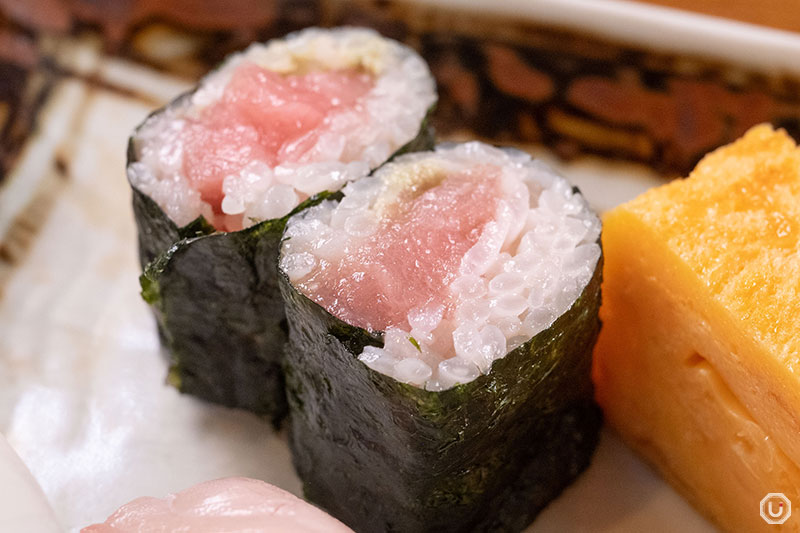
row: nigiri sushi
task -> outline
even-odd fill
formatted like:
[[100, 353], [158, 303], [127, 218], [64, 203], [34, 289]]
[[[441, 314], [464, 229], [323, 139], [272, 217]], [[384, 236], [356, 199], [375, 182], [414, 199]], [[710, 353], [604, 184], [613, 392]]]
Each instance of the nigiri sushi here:
[[202, 483], [164, 498], [142, 497], [122, 506], [104, 522], [83, 528], [80, 533], [170, 532], [187, 531], [198, 533], [354, 533], [349, 528], [320, 510], [284, 490], [259, 480], [244, 478], [225, 478]]

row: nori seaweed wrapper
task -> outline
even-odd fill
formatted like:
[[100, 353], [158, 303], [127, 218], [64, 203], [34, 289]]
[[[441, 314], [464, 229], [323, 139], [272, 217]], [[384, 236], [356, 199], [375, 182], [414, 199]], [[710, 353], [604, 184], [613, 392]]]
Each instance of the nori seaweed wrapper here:
[[[283, 218], [268, 220], [236, 232], [219, 232], [202, 216], [179, 228], [155, 201], [132, 184], [133, 208], [138, 231], [139, 253], [143, 274], [140, 279], [143, 297], [154, 309], [162, 344], [166, 350], [170, 365], [168, 381], [181, 391], [229, 407], [239, 407], [270, 418], [277, 424], [287, 412], [281, 364], [287, 335], [286, 322], [277, 279], [277, 259], [282, 232], [289, 216], [325, 197], [328, 192], [311, 198]], [[406, 152], [429, 149], [433, 144], [433, 131], [429, 124], [430, 108], [416, 137], [397, 151], [392, 157]], [[138, 128], [131, 137], [128, 148], [128, 166], [137, 161], [134, 141]], [[194, 92], [190, 90], [150, 116], [163, 112], [169, 107], [179, 105]]]
[[598, 440], [602, 415], [594, 400], [590, 375], [592, 350], [600, 328], [599, 315], [602, 257], [591, 279], [571, 308], [548, 328], [492, 364], [490, 373], [442, 392], [431, 392], [397, 381], [366, 366], [357, 358], [366, 345], [382, 346], [381, 336], [342, 322], [295, 289], [284, 274], [279, 275], [289, 326], [285, 374], [291, 418], [290, 444], [306, 497], [359, 532], [519, 531], [525, 528], [545, 505], [554, 498], [587, 467]]

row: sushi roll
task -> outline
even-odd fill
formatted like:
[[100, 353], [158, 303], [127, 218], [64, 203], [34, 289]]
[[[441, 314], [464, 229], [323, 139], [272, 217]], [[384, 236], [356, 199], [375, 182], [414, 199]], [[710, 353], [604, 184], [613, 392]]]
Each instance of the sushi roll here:
[[277, 286], [276, 267], [279, 240], [287, 215], [313, 203], [317, 194], [340, 189], [346, 182], [365, 176], [398, 152], [429, 147], [433, 138], [426, 119], [436, 99], [434, 82], [424, 61], [410, 49], [370, 30], [355, 28], [318, 29], [314, 27], [265, 44], [256, 44], [229, 58], [194, 89], [148, 117], [134, 133], [129, 144], [127, 174], [134, 194], [134, 211], [139, 232], [143, 296], [155, 309], [161, 336], [172, 363], [168, 380], [181, 390], [227, 406], [242, 407], [277, 420], [286, 412], [280, 362], [286, 331], [282, 304]]
[[81, 533], [169, 532], [188, 531], [196, 533], [237, 533], [353, 533], [350, 529], [320, 510], [285, 491], [262, 481], [246, 478], [225, 478], [202, 483], [162, 499], [150, 497], [142, 497], [122, 506], [103, 523], [82, 528]]
[[388, 531], [520, 531], [587, 466], [597, 441], [601, 415], [594, 401], [590, 374], [592, 349], [598, 334], [601, 272], [600, 222], [579, 193], [549, 168], [524, 153], [471, 142], [398, 157], [367, 178], [348, 184], [339, 194], [289, 218], [282, 241], [279, 269], [289, 327], [285, 371], [291, 417], [290, 446], [307, 497], [359, 532]]

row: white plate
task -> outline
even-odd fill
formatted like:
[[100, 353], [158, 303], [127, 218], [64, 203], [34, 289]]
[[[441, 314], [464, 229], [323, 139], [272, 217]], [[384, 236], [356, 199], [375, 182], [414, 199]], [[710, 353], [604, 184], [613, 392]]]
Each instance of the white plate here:
[[[162, 496], [208, 479], [234, 475], [260, 478], [300, 495], [300, 484], [292, 469], [284, 434], [275, 434], [268, 424], [249, 414], [210, 405], [180, 394], [165, 384], [165, 365], [160, 352], [153, 316], [139, 295], [135, 230], [130, 205], [130, 192], [123, 174], [125, 146], [129, 132], [151, 109], [140, 101], [71, 80], [56, 88], [45, 113], [44, 130], [17, 167], [28, 182], [46, 182], [54, 171], [47, 163], [59, 153], [68, 159], [69, 176], [61, 181], [54, 201], [30, 251], [13, 272], [0, 298], [0, 350], [4, 362], [0, 370], [0, 428], [41, 484], [61, 525], [70, 531], [104, 519], [119, 506], [141, 495]], [[711, 527], [607, 430], [590, 469], [537, 519], [530, 531], [710, 531]], [[584, 159], [563, 169], [586, 193], [592, 203], [601, 211], [661, 181], [643, 168]], [[7, 190], [0, 197], [0, 204], [15, 205]], [[12, 482], [2, 477], [0, 487], [8, 491]], [[129, 67], [115, 63], [118, 74]]]
[[[247, 476], [263, 479], [299, 495], [300, 483], [292, 469], [285, 437], [252, 415], [207, 404], [178, 393], [165, 384], [165, 367], [151, 313], [139, 296], [136, 239], [128, 186], [124, 178], [124, 156], [128, 133], [159, 102], [166, 101], [184, 87], [179, 81], [123, 61], [103, 59], [96, 49], [83, 44], [69, 68], [148, 97], [152, 103], [70, 78], [56, 86], [41, 122], [43, 127], [0, 190], [0, 236], [4, 235], [31, 199], [47, 189], [53, 198], [31, 248], [12, 272], [0, 295], [0, 428], [43, 488], [61, 526], [70, 531], [104, 519], [119, 506], [141, 495], [163, 496], [202, 481], [225, 476]], [[572, 0], [512, 1], [501, 4], [482, 2], [477, 7], [507, 12], [661, 47], [682, 49], [779, 70], [800, 70], [800, 37], [620, 1]], [[623, 532], [709, 532], [713, 528], [606, 428], [590, 469], [539, 516], [528, 531]], [[645, 168], [586, 159], [563, 165], [541, 150], [536, 155], [546, 158], [581, 188], [597, 210], [604, 211], [662, 181]], [[0, 531], [37, 531], [27, 521], [31, 509], [41, 509], [41, 531], [53, 530], [52, 517], [41, 506], [40, 494], [26, 480], [20, 464], [6, 461], [9, 451], [0, 445]], [[66, 179], [59, 177], [53, 162], [63, 158], [69, 171]], [[442, 2], [473, 8], [477, 5], [463, 0], [418, 0]]]
[[43, 492], [20, 459], [2, 436], [0, 436], [0, 531], [9, 532], [16, 531], [30, 533], [57, 533], [60, 529], [55, 516], [47, 501]]

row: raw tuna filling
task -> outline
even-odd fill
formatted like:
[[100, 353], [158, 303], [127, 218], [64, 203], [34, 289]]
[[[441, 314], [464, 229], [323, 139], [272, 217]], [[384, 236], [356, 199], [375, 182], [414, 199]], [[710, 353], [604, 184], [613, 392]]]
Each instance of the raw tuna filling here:
[[443, 390], [488, 372], [493, 362], [533, 337], [569, 309], [591, 278], [600, 255], [598, 240], [601, 223], [567, 182], [523, 152], [506, 151], [475, 142], [402, 156], [378, 170], [374, 175], [346, 185], [341, 202], [325, 202], [289, 219], [281, 251], [280, 266], [296, 289], [344, 321], [383, 334], [384, 347], [367, 346], [358, 358], [370, 367], [400, 381], [433, 390]]
[[221, 100], [204, 109], [197, 119], [189, 120], [185, 127], [183, 169], [191, 185], [201, 193], [201, 199], [210, 204], [215, 214], [222, 213], [223, 183], [227, 176], [236, 176], [254, 161], [260, 161], [271, 167], [284, 163], [302, 162], [334, 115], [351, 110], [360, 111], [360, 101], [375, 84], [371, 75], [352, 69], [282, 75], [250, 63], [242, 63], [234, 72], [224, 91]]
[[499, 194], [498, 168], [485, 167], [472, 172], [430, 178], [427, 183], [417, 184], [401, 192], [397, 202], [384, 207], [384, 217], [377, 223], [366, 216], [350, 220], [352, 234], [372, 232], [366, 237], [347, 240], [340, 261], [320, 260], [314, 272], [298, 286], [334, 315], [351, 324], [374, 331], [383, 331], [391, 327], [411, 329], [407, 316], [412, 309], [442, 306], [449, 300], [449, 284], [455, 279], [463, 256], [477, 241], [486, 223], [494, 217]]
[[280, 40], [253, 44], [247, 50], [233, 55], [200, 82], [197, 88], [147, 119], [132, 138], [135, 155], [126, 168], [131, 185], [155, 201], [177, 226], [184, 226], [201, 216], [222, 231], [235, 231], [264, 221], [283, 217], [309, 196], [325, 191], [338, 191], [348, 182], [368, 175], [409, 142], [426, 140], [426, 115], [436, 100], [435, 84], [426, 63], [412, 50], [365, 28], [307, 29]]

